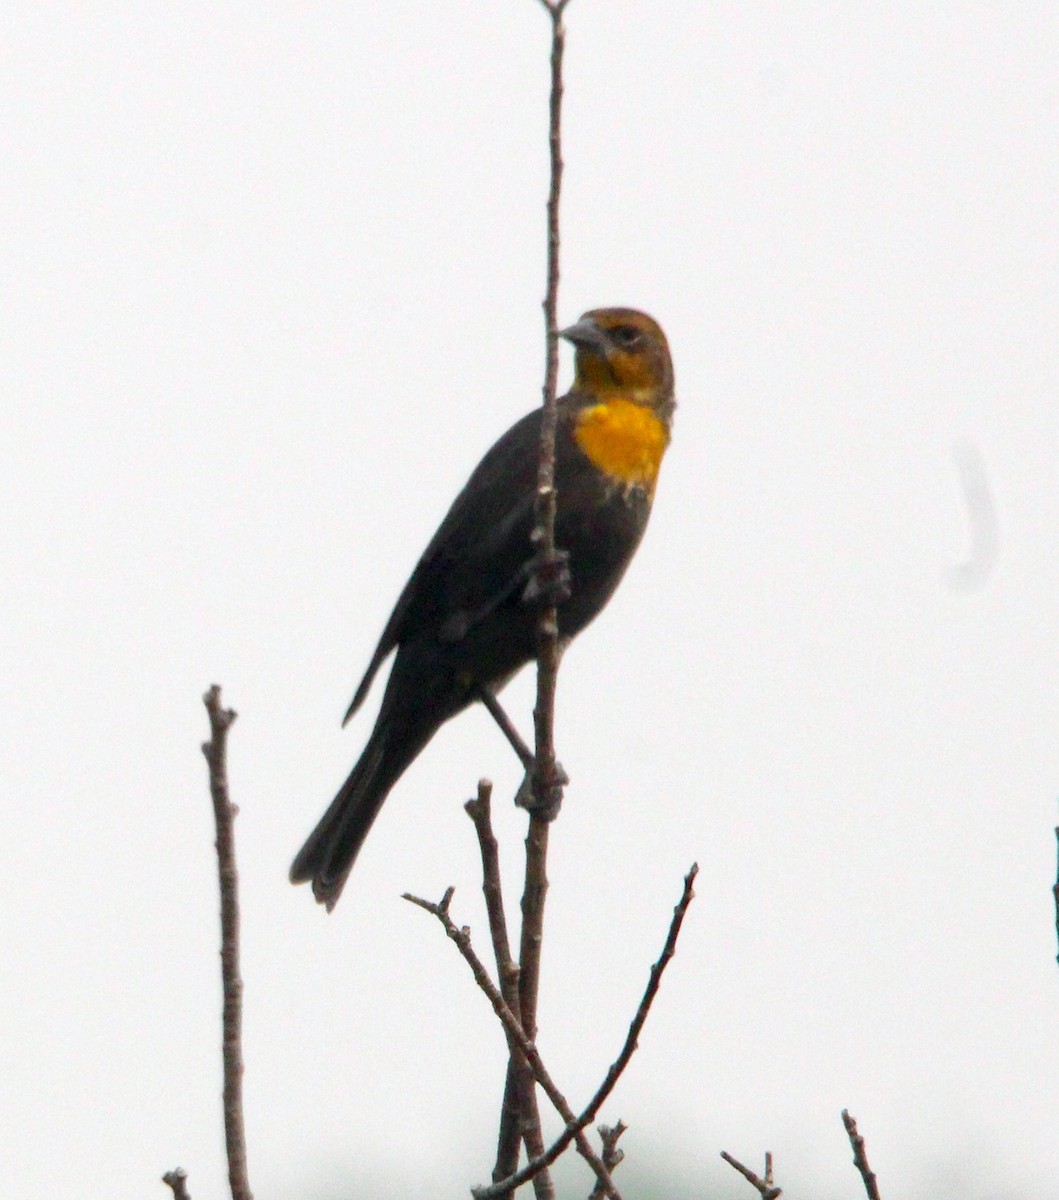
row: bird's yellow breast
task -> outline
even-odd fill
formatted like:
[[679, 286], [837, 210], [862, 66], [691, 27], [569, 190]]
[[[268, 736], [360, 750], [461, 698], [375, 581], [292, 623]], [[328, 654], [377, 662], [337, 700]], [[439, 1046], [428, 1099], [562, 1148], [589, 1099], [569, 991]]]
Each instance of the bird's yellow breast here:
[[605, 399], [581, 411], [577, 418], [574, 438], [591, 461], [603, 472], [627, 486], [642, 486], [653, 492], [662, 458], [669, 441], [669, 429], [652, 409], [623, 398]]

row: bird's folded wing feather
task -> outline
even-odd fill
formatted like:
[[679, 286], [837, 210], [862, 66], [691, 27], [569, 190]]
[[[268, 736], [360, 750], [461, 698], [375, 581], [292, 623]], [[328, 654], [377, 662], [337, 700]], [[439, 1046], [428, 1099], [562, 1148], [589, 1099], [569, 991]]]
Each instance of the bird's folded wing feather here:
[[464, 635], [510, 594], [532, 552], [530, 538], [534, 509], [541, 410], [536, 408], [511, 427], [486, 454], [453, 503], [399, 597], [344, 720], [348, 722], [363, 701], [380, 666], [397, 644], [411, 637], [433, 632], [442, 640]]

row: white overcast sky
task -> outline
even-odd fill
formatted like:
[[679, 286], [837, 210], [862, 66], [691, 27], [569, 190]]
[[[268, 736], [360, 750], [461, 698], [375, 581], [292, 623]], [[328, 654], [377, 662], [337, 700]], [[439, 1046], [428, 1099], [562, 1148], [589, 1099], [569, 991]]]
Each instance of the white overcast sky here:
[[[162, 1170], [183, 1164], [196, 1200], [222, 1193], [216, 895], [200, 694], [215, 680], [240, 713], [230, 748], [244, 904], [248, 1143], [257, 1196], [456, 1195], [488, 1177], [503, 1068], [502, 1036], [462, 964], [431, 919], [397, 898], [457, 886], [454, 913], [487, 949], [472, 830], [460, 807], [481, 774], [494, 778], [503, 855], [514, 877], [523, 821], [510, 807], [518, 766], [480, 712], [448, 725], [394, 791], [333, 917], [285, 882], [288, 862], [361, 749], [373, 714], [337, 726], [398, 590], [456, 490], [488, 444], [541, 395], [547, 21], [534, 0], [233, 4], [128, 3], [12, 3], [0, 18], [0, 506], [0, 720], [5, 858], [0, 880], [0, 1155], [5, 1198], [162, 1196]], [[568, 655], [560, 680], [558, 751], [574, 782], [554, 833], [540, 1046], [575, 1107], [616, 1054], [691, 860], [703, 868], [683, 941], [632, 1066], [602, 1116], [631, 1123], [622, 1175], [632, 1195], [749, 1197], [717, 1152], [759, 1163], [770, 1149], [787, 1196], [829, 1200], [860, 1195], [838, 1114], [847, 1105], [860, 1121], [886, 1200], [1059, 1196], [1059, 986], [1052, 901], [1059, 767], [1059, 14], [1054, 3], [731, 3], [574, 0], [569, 10], [561, 319], [614, 302], [647, 308], [670, 333], [681, 405], [650, 531], [618, 597]], [[995, 504], [996, 546], [976, 559], [958, 462]], [[514, 717], [530, 729], [530, 675], [508, 691]], [[570, 1195], [590, 1190], [575, 1166]]]

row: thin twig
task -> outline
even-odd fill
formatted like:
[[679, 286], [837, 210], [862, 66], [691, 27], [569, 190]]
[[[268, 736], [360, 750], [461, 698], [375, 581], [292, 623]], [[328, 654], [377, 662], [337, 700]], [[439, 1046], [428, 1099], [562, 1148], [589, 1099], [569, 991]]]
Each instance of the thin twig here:
[[[620, 1194], [614, 1189], [605, 1166], [584, 1135], [578, 1132], [578, 1121], [544, 1064], [535, 1045], [527, 1036], [516, 1016], [509, 1007], [474, 950], [468, 927], [457, 927], [448, 912], [454, 889], [449, 887], [438, 904], [408, 893], [403, 898], [437, 917], [446, 932], [470, 967], [476, 983], [488, 998], [508, 1037], [515, 1042], [528, 1065], [533, 1077], [540, 1085], [572, 1132], [579, 1151], [605, 1186], [604, 1195], [613, 1200], [621, 1200]], [[513, 1189], [545, 1169], [550, 1160], [536, 1163], [533, 1174], [527, 1168], [516, 1177], [509, 1178], [491, 1186], [471, 1189], [474, 1200], [487, 1200], [508, 1195]]]
[[[491, 823], [491, 783], [484, 779], [479, 782], [477, 799], [466, 802], [465, 809], [473, 821], [480, 846], [483, 874], [483, 890], [501, 993], [512, 1013], [521, 1020], [519, 993], [519, 965], [512, 957], [503, 900], [498, 844]], [[514, 1040], [509, 1036], [509, 1062], [498, 1138], [497, 1157], [493, 1172], [494, 1182], [507, 1177], [517, 1169], [521, 1137], [519, 1114], [517, 1070], [524, 1067], [524, 1060]]]
[[[526, 869], [519, 954], [521, 1023], [530, 1039], [535, 1038], [545, 899], [548, 885], [546, 870], [549, 820], [556, 815], [561, 792], [554, 745], [554, 705], [559, 656], [557, 607], [552, 602], [540, 612], [537, 641], [538, 659], [536, 704], [534, 710], [535, 748], [532, 782], [535, 799], [526, 840]], [[547, 242], [546, 293], [543, 305], [546, 333], [546, 356], [534, 536], [540, 561], [551, 564], [556, 558], [555, 531], [557, 495], [554, 483], [558, 361], [559, 208], [563, 165], [561, 151], [562, 66], [565, 38], [562, 16], [568, 0], [541, 0], [551, 22], [549, 114], [549, 189], [547, 201]], [[501, 1117], [497, 1171], [502, 1174], [517, 1165], [517, 1153], [512, 1158], [510, 1147], [515, 1144], [509, 1124], [517, 1101], [519, 1126], [529, 1159], [541, 1157], [544, 1147], [533, 1084], [526, 1066], [511, 1058]], [[536, 1200], [554, 1200], [554, 1189], [548, 1171], [540, 1171], [533, 1177]]]
[[501, 991], [505, 1001], [514, 1013], [518, 1014], [518, 986], [519, 968], [511, 954], [504, 907], [499, 860], [499, 848], [491, 823], [491, 804], [492, 784], [488, 779], [479, 780], [477, 798], [466, 803], [465, 809], [473, 821], [479, 842], [483, 872], [483, 890]]
[[201, 747], [208, 763], [210, 788], [214, 811], [221, 905], [221, 952], [223, 997], [222, 1042], [224, 1087], [223, 1107], [230, 1186], [233, 1200], [253, 1200], [248, 1178], [242, 1092], [243, 1064], [241, 1035], [242, 989], [239, 961], [239, 908], [233, 825], [237, 809], [230, 801], [226, 765], [227, 733], [237, 714], [221, 705], [221, 688], [214, 684], [203, 698], [209, 717], [212, 738]]
[[842, 1117], [843, 1123], [853, 1151], [853, 1161], [862, 1178], [868, 1200], [881, 1200], [875, 1175], [869, 1165], [866, 1155], [864, 1139], [859, 1133], [855, 1119], [849, 1114], [848, 1110], [842, 1110]]
[[720, 1156], [757, 1189], [763, 1200], [775, 1200], [782, 1195], [782, 1189], [774, 1185], [772, 1170], [772, 1153], [766, 1153], [765, 1178], [760, 1178], [751, 1170], [727, 1152], [722, 1151]]
[[[479, 783], [479, 797], [465, 806], [475, 825], [481, 851], [483, 867], [483, 888], [502, 995], [521, 1026], [521, 1001], [519, 993], [520, 968], [511, 955], [501, 889], [498, 848], [491, 824], [491, 786], [484, 780]], [[497, 1154], [492, 1176], [494, 1182], [507, 1178], [517, 1170], [520, 1146], [525, 1132], [529, 1131], [530, 1144], [539, 1148], [538, 1153], [543, 1153], [540, 1115], [531, 1071], [516, 1043], [509, 1036], [509, 1057], [498, 1133]]]
[[[561, 115], [563, 91], [562, 65], [566, 37], [562, 16], [568, 0], [540, 0], [551, 19], [549, 122], [550, 177], [547, 204], [547, 247], [546, 292], [543, 304], [546, 332], [546, 359], [539, 460], [534, 536], [538, 558], [547, 564], [556, 561], [555, 527], [558, 494], [554, 485], [556, 429], [557, 425], [558, 329], [557, 321], [560, 241], [559, 212], [563, 166], [561, 151]], [[535, 734], [534, 788], [537, 806], [544, 811], [538, 822], [544, 824], [544, 815], [556, 806], [556, 773], [554, 738], [554, 700], [559, 659], [557, 607], [553, 602], [542, 608], [538, 625], [538, 666], [536, 703], [534, 712]]]
[[[611, 1175], [624, 1158], [624, 1151], [618, 1147], [618, 1142], [629, 1127], [619, 1119], [616, 1125], [612, 1127], [602, 1125], [598, 1127], [603, 1149], [602, 1159]], [[605, 1195], [598, 1180], [588, 1200], [601, 1200]]]
[[162, 1178], [162, 1182], [172, 1190], [174, 1200], [191, 1200], [190, 1194], [187, 1189], [187, 1175], [184, 1169], [179, 1167], [166, 1173]]
[[585, 1124], [592, 1120], [613, 1089], [638, 1046], [638, 1039], [659, 989], [663, 973], [675, 954], [676, 945], [684, 919], [694, 895], [693, 885], [699, 869], [697, 864], [693, 863], [684, 879], [682, 895], [674, 909], [666, 940], [659, 958], [650, 969], [648, 982], [618, 1058], [612, 1063], [603, 1082], [585, 1110]]
[[659, 958], [650, 970], [648, 983], [618, 1058], [612, 1063], [603, 1082], [580, 1115], [575, 1120], [559, 1109], [567, 1125], [564, 1131], [542, 1156], [533, 1158], [518, 1172], [494, 1185], [494, 1189], [482, 1189], [475, 1193], [476, 1200], [493, 1200], [533, 1177], [532, 1172], [555, 1161], [573, 1139], [577, 1138], [581, 1150], [581, 1131], [592, 1121], [620, 1078], [637, 1047], [639, 1037], [659, 988], [663, 972], [674, 955], [677, 940], [688, 908], [694, 896], [693, 884], [698, 871], [698, 865], [693, 863], [684, 880], [682, 895], [675, 908], [665, 943]]

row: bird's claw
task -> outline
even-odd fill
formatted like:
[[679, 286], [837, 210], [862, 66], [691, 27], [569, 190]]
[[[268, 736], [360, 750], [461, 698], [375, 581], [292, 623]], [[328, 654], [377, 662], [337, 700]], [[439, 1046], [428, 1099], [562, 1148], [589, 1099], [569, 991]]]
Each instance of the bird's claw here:
[[523, 603], [540, 603], [557, 606], [569, 598], [571, 591], [571, 580], [568, 551], [556, 548], [551, 554], [539, 553], [527, 562], [524, 569], [527, 580], [522, 592]]
[[570, 782], [569, 777], [562, 766], [557, 760], [553, 760], [552, 767], [546, 779], [539, 779], [535, 765], [528, 770], [516, 794], [515, 803], [531, 814], [538, 817], [546, 822], [550, 822], [558, 816], [562, 803], [564, 786]]

